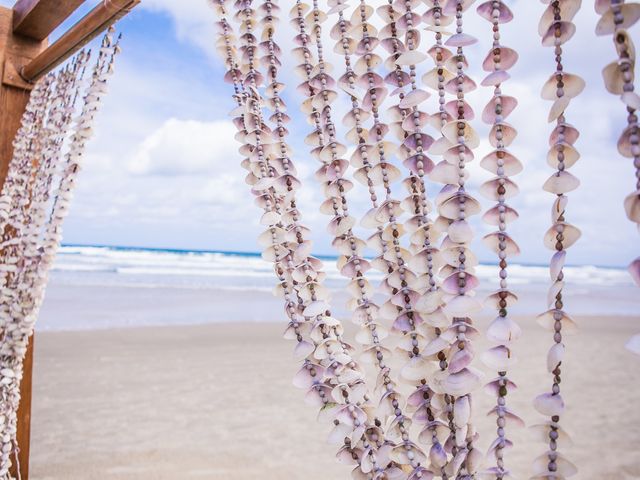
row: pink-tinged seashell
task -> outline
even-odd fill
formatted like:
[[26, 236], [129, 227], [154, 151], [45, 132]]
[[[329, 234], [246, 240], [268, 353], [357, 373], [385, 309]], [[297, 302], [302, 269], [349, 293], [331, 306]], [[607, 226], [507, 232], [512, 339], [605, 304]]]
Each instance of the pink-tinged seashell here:
[[464, 201], [465, 209], [465, 214], [467, 218], [471, 216], [479, 214], [481, 210], [481, 207], [478, 201], [473, 198], [465, 192], [460, 192], [450, 197], [441, 204], [438, 209], [439, 214], [446, 218], [453, 220], [459, 218], [460, 206]]
[[451, 317], [464, 317], [477, 312], [482, 309], [482, 305], [475, 299], [467, 295], [455, 295], [443, 308], [444, 312]]
[[455, 145], [459, 143], [458, 131], [462, 130], [463, 143], [470, 148], [477, 148], [480, 144], [480, 137], [469, 123], [463, 120], [455, 120], [448, 123], [442, 128], [442, 135], [450, 142]]
[[448, 38], [445, 43], [445, 46], [450, 47], [462, 47], [469, 46], [475, 44], [478, 40], [474, 36], [464, 33], [456, 33]]
[[449, 361], [448, 370], [450, 373], [454, 374], [459, 372], [470, 365], [474, 357], [473, 352], [466, 348], [461, 350], [457, 350], [451, 357]]
[[569, 143], [559, 142], [552, 146], [547, 155], [547, 164], [554, 168], [558, 168], [559, 163], [558, 156], [561, 150], [563, 157], [564, 168], [570, 168], [579, 160], [580, 156], [579, 152]]
[[574, 443], [566, 431], [560, 427], [558, 423], [550, 421], [543, 422], [545, 423], [530, 426], [529, 429], [538, 441], [545, 443], [549, 442], [549, 434], [552, 430], [558, 433], [557, 441], [563, 445], [570, 446]]
[[307, 357], [313, 353], [315, 349], [314, 345], [302, 339], [296, 346], [294, 350], [294, 358], [297, 360], [301, 360]]
[[468, 396], [463, 396], [456, 399], [454, 404], [453, 413], [454, 424], [459, 428], [461, 428], [465, 426], [469, 423], [471, 415], [471, 405], [470, 400]]
[[374, 105], [380, 105], [385, 99], [389, 91], [384, 87], [376, 87], [368, 90], [362, 101], [362, 108], [366, 111], [371, 111]]
[[[549, 479], [550, 477], [555, 480], [563, 480], [576, 474], [578, 471], [577, 467], [557, 451], [549, 451], [536, 458], [533, 463], [533, 470], [535, 477], [531, 478]], [[556, 458], [555, 462], [556, 466], [556, 470], [550, 473], [548, 467], [550, 454], [554, 454]]]
[[453, 146], [453, 143], [444, 137], [440, 137], [432, 143], [429, 149], [429, 153], [435, 155], [442, 155], [449, 149]]
[[508, 427], [525, 428], [525, 423], [520, 417], [507, 407], [496, 406], [490, 410], [487, 415], [489, 416], [496, 415], [500, 412], [505, 419]]
[[363, 449], [352, 449], [350, 445], [345, 445], [340, 449], [336, 455], [338, 462], [344, 465], [359, 465], [363, 458]]
[[521, 336], [522, 330], [516, 322], [507, 317], [497, 316], [489, 325], [486, 332], [486, 336], [489, 341], [497, 344], [508, 345], [518, 340]]
[[614, 21], [614, 15], [613, 8], [608, 9], [602, 16], [598, 22], [595, 30], [597, 35], [601, 36], [614, 34], [617, 28], [623, 29], [627, 29], [635, 24], [640, 18], [640, 4], [634, 3], [625, 3], [617, 7], [621, 10], [622, 23], [617, 25]]
[[395, 62], [398, 66], [411, 66], [419, 64], [427, 59], [428, 55], [420, 51], [416, 50], [409, 50], [399, 55]]
[[404, 147], [410, 150], [417, 150], [419, 146], [422, 146], [424, 150], [428, 150], [434, 141], [434, 139], [430, 136], [421, 132], [417, 132], [407, 136], [403, 143]]
[[[495, 455], [495, 451], [499, 448], [503, 450], [510, 450], [513, 446], [513, 442], [505, 437], [497, 437], [492, 443], [487, 450], [487, 457], [490, 457], [491, 455]], [[505, 477], [509, 477], [506, 474]]]
[[[607, 91], [615, 95], [621, 95], [624, 91], [625, 80], [623, 74], [617, 61], [613, 61], [602, 69], [602, 75]], [[630, 70], [632, 76], [631, 81], [634, 82], [634, 69]]]
[[453, 242], [462, 244], [471, 242], [474, 236], [474, 231], [466, 220], [457, 220], [452, 222], [447, 232], [450, 238]]
[[448, 349], [451, 343], [452, 342], [448, 339], [441, 337], [443, 336], [439, 336], [434, 339], [429, 342], [429, 343], [421, 353], [422, 356], [429, 357], [434, 355], [441, 351]]
[[422, 80], [425, 85], [430, 88], [434, 90], [438, 90], [439, 80], [440, 76], [444, 85], [456, 76], [456, 75], [443, 67], [437, 67], [430, 70], [422, 76]]
[[557, 93], [558, 85], [558, 77], [560, 77], [563, 84], [562, 90], [563, 90], [565, 96], [569, 98], [575, 98], [585, 89], [585, 81], [578, 75], [562, 72], [561, 74], [555, 73], [546, 81], [543, 87], [541, 95], [544, 100], [556, 100], [558, 97]]
[[432, 480], [434, 477], [433, 473], [422, 466], [419, 466], [413, 470], [407, 479], [408, 480]]
[[517, 387], [516, 384], [510, 380], [504, 377], [497, 377], [485, 385], [484, 389], [486, 393], [492, 396], [498, 396], [500, 387], [504, 385], [508, 393], [518, 388]]
[[355, 225], [356, 221], [355, 217], [351, 216], [338, 216], [331, 220], [327, 228], [328, 232], [334, 236], [341, 236], [345, 234], [351, 230]]
[[563, 114], [570, 103], [571, 99], [567, 96], [563, 96], [555, 101], [552, 106], [549, 113], [548, 118], [549, 123], [553, 122], [559, 118]]
[[271, 212], [267, 212], [262, 216], [260, 221], [261, 225], [270, 226], [275, 225], [280, 222], [281, 217], [280, 214], [274, 211], [269, 211]]
[[477, 370], [469, 368], [465, 368], [459, 372], [448, 375], [443, 381], [442, 386], [445, 392], [451, 395], [458, 396], [467, 395], [478, 387], [481, 382], [482, 374]]
[[430, 158], [423, 154], [418, 154], [410, 157], [403, 161], [403, 165], [413, 173], [419, 175], [421, 171], [423, 175], [428, 174], [432, 171], [435, 166], [434, 162]]
[[309, 304], [304, 310], [304, 316], [310, 318], [316, 317], [323, 314], [329, 310], [329, 306], [324, 302], [320, 301], [316, 301]]
[[556, 301], [558, 294], [563, 290], [564, 286], [564, 282], [560, 281], [555, 281], [551, 286], [548, 291], [547, 296], [547, 304], [549, 308], [554, 305]]
[[421, 129], [429, 123], [431, 117], [428, 113], [420, 111], [415, 111], [414, 113], [408, 116], [400, 123], [397, 124], [401, 126], [401, 130], [396, 133], [397, 138], [402, 141], [404, 138], [405, 130], [406, 132], [415, 131], [417, 127], [417, 129]]
[[508, 70], [514, 66], [517, 62], [519, 57], [517, 52], [511, 48], [502, 46], [498, 46], [491, 49], [483, 61], [482, 65], [483, 71], [492, 72], [495, 68], [494, 60], [495, 54], [499, 52], [500, 59], [499, 68], [503, 70]]
[[442, 290], [446, 293], [453, 294], [453, 295], [466, 293], [471, 291], [475, 289], [479, 286], [479, 281], [477, 277], [468, 273], [463, 273], [464, 277], [465, 286], [460, 288], [460, 272], [451, 275], [446, 278], [442, 284]]
[[551, 227], [546, 233], [544, 239], [545, 247], [551, 250], [556, 250], [558, 241], [557, 236], [561, 231], [563, 236], [562, 245], [562, 249], [566, 250], [576, 243], [579, 239], [581, 235], [580, 229], [568, 223], [560, 222]]
[[553, 203], [551, 215], [551, 219], [554, 224], [560, 221], [560, 217], [565, 213], [568, 202], [569, 201], [567, 196], [562, 195], [555, 198]]
[[614, 38], [614, 44], [619, 57], [628, 58], [631, 62], [635, 63], [636, 54], [635, 50], [635, 46], [631, 37], [628, 31], [619, 28], [616, 32]]
[[366, 61], [364, 56], [357, 60], [353, 68], [356, 75], [361, 76], [367, 74], [369, 68], [374, 69], [383, 63], [383, 59], [378, 55], [374, 53], [371, 53], [366, 57], [370, 60]]
[[450, 322], [446, 316], [441, 308], [439, 308], [431, 312], [422, 315], [424, 319], [426, 324], [436, 328], [443, 328], [448, 326]]
[[611, 6], [611, 0], [595, 0], [595, 4], [594, 7], [596, 12], [600, 15], [604, 14]]
[[[457, 166], [454, 165], [444, 160], [437, 163], [429, 175], [429, 178], [434, 182], [445, 184], [452, 184], [457, 183], [459, 178]], [[464, 175], [465, 180], [469, 178], [470, 173], [465, 168]]]
[[637, 286], [640, 286], [640, 257], [638, 258], [637, 258], [629, 265], [628, 270], [634, 282]]
[[579, 187], [580, 181], [574, 175], [567, 171], [562, 171], [555, 173], [544, 182], [543, 189], [546, 191], [558, 195], [567, 193], [572, 191]]
[[492, 126], [489, 135], [489, 141], [492, 147], [499, 148], [499, 144], [501, 141], [503, 147], [509, 147], [513, 142], [517, 136], [518, 132], [515, 128], [506, 122], [501, 122], [503, 123], [498, 123]]
[[[576, 27], [572, 22], [564, 21], [559, 21], [552, 24], [542, 38], [542, 45], [548, 47], [564, 44], [572, 38], [576, 31]], [[560, 33], [559, 37], [556, 37], [556, 29], [559, 29]]]
[[[561, 16], [563, 21], [572, 21], [581, 6], [581, 0], [564, 0], [560, 2], [559, 8], [560, 6]], [[543, 14], [538, 25], [538, 34], [543, 37], [555, 20], [554, 9], [553, 5], [549, 5]]]
[[457, 167], [460, 161], [460, 157], [463, 157], [464, 162], [468, 163], [474, 160], [474, 153], [470, 148], [465, 145], [458, 145], [452, 147], [444, 153], [443, 158], [449, 163]]
[[[508, 224], [518, 219], [519, 215], [518, 215], [517, 211], [507, 205], [497, 205], [486, 211], [482, 218], [484, 222], [490, 225], [498, 226], [503, 221]], [[503, 216], [501, 221], [501, 215]]]
[[437, 18], [440, 25], [445, 26], [450, 25], [454, 20], [454, 16], [450, 16], [442, 15], [441, 8], [429, 8], [426, 13], [422, 17], [422, 21], [426, 24], [432, 26], [436, 26], [436, 13], [438, 14]]
[[497, 201], [499, 196], [497, 189], [502, 185], [504, 189], [504, 198], [509, 199], [519, 194], [519, 187], [511, 180], [507, 178], [495, 178], [484, 183], [480, 187], [480, 193], [486, 198], [490, 200]]
[[422, 356], [413, 356], [401, 369], [400, 374], [402, 378], [410, 382], [418, 382], [424, 378], [428, 378], [437, 367], [431, 362]]
[[[488, 1], [483, 3], [477, 7], [477, 12], [481, 17], [490, 22], [494, 21], [493, 13], [494, 9], [494, 1]], [[498, 18], [497, 16], [498, 23], [507, 23], [513, 20], [513, 14], [507, 5], [500, 1], [498, 8], [499, 12]]]
[[391, 460], [401, 465], [410, 465], [412, 461], [408, 456], [409, 451], [413, 453], [413, 461], [420, 464], [426, 463], [426, 456], [418, 446], [412, 442], [408, 441], [399, 444], [391, 450], [389, 457]]
[[308, 389], [314, 384], [322, 381], [325, 369], [322, 366], [308, 362], [297, 372], [293, 379], [293, 385], [302, 389]]
[[470, 8], [476, 0], [446, 0], [442, 6], [442, 13], [447, 16], [455, 16], [457, 10], [459, 6], [462, 12], [464, 12]]
[[552, 258], [550, 262], [550, 272], [551, 280], [554, 281], [558, 278], [564, 266], [566, 258], [566, 251], [562, 250], [555, 253]]
[[636, 130], [635, 126], [631, 126], [626, 128], [621, 136], [618, 141], [617, 146], [619, 153], [623, 156], [627, 158], [633, 158], [632, 146], [630, 139], [631, 136]]
[[419, 300], [415, 304], [415, 309], [420, 312], [426, 314], [431, 313], [437, 310], [442, 304], [442, 293], [438, 290], [427, 292], [421, 296]]
[[[487, 235], [482, 239], [485, 246], [497, 254], [504, 252], [508, 257], [520, 254], [520, 250], [516, 242], [507, 234], [503, 232], [495, 232]], [[503, 249], [500, 248], [502, 243]]]
[[480, 469], [484, 461], [484, 456], [478, 448], [472, 448], [467, 454], [465, 461], [465, 465], [467, 470], [471, 475], [475, 475]]
[[[466, 94], [470, 93], [476, 90], [477, 86], [474, 80], [469, 76], [463, 73], [462, 78], [463, 78], [462, 85], [462, 92]], [[459, 83], [457, 77], [449, 81], [445, 85], [445, 91], [455, 96], [458, 92]]]
[[[519, 174], [523, 169], [523, 165], [514, 155], [503, 149], [498, 149], [490, 153], [481, 160], [480, 165], [482, 168], [494, 174], [498, 175], [513, 176]], [[504, 164], [501, 166], [499, 165], [500, 161]]]
[[501, 289], [488, 296], [485, 302], [485, 307], [491, 308], [495, 310], [501, 308], [499, 304], [500, 300], [503, 298], [506, 300], [508, 305], [513, 305], [518, 302], [518, 297], [513, 293], [505, 289]]
[[538, 316], [536, 320], [539, 325], [547, 330], [554, 331], [555, 317], [559, 317], [560, 319], [563, 334], [573, 334], [577, 332], [577, 324], [563, 310], [552, 309]]
[[548, 352], [547, 357], [547, 368], [548, 372], [552, 372], [560, 365], [564, 357], [565, 347], [563, 343], [557, 343], [552, 346]]
[[[310, 406], [320, 408], [325, 406], [324, 399], [330, 395], [331, 388], [325, 385], [318, 384], [311, 387], [307, 392], [304, 399], [305, 403]], [[321, 391], [324, 395], [320, 395]]]
[[[459, 118], [460, 114], [458, 103], [458, 100], [453, 100], [446, 103], [444, 107], [447, 113], [453, 118]], [[463, 99], [463, 107], [462, 112], [464, 117], [466, 121], [471, 121], [475, 118], [475, 114], [472, 107], [465, 101]]]
[[[561, 123], [555, 127], [550, 136], [549, 145], [552, 146], [562, 141], [567, 142], [565, 143], [572, 145], [576, 142], [580, 135], [577, 129], [571, 125], [565, 122]], [[561, 134], [562, 136], [562, 140], [561, 139]]]
[[490, 73], [482, 80], [481, 85], [484, 86], [497, 86], [503, 83], [508, 80], [509, 80], [510, 76], [508, 72], [504, 70], [497, 70]]
[[516, 362], [516, 360], [509, 348], [503, 345], [499, 345], [484, 352], [481, 356], [482, 361], [490, 368], [499, 372], [509, 371]]

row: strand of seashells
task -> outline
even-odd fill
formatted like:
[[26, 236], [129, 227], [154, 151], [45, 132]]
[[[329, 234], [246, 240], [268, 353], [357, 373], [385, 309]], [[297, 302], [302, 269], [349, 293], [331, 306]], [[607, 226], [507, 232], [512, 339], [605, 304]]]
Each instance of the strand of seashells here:
[[496, 415], [497, 436], [489, 448], [488, 455], [495, 456], [495, 466], [487, 469], [485, 475], [501, 480], [511, 474], [505, 466], [504, 451], [514, 445], [506, 436], [506, 426], [524, 426], [524, 421], [506, 406], [508, 393], [516, 388], [514, 383], [509, 379], [508, 372], [516, 361], [511, 345], [521, 337], [521, 327], [508, 316], [508, 308], [517, 301], [517, 297], [509, 290], [507, 279], [508, 258], [520, 253], [516, 242], [507, 234], [507, 225], [518, 218], [518, 213], [506, 204], [507, 199], [518, 194], [518, 186], [509, 178], [521, 172], [523, 167], [519, 160], [506, 150], [518, 136], [516, 130], [505, 121], [517, 106], [517, 99], [502, 94], [502, 84], [511, 77], [507, 72], [518, 61], [518, 55], [513, 49], [500, 45], [500, 26], [513, 20], [513, 14], [507, 5], [500, 0], [490, 0], [478, 6], [477, 13], [492, 24], [493, 45], [483, 63], [483, 69], [489, 73], [482, 81], [482, 86], [493, 87], [493, 96], [483, 111], [482, 120], [491, 126], [489, 141], [494, 150], [480, 164], [496, 176], [479, 187], [481, 192], [487, 199], [498, 202], [483, 215], [484, 222], [498, 228], [497, 232], [486, 235], [485, 240], [498, 256], [499, 264], [499, 289], [489, 297], [487, 302], [496, 309], [498, 315], [489, 325], [486, 331], [486, 338], [495, 346], [483, 353], [482, 360], [492, 370], [499, 375], [485, 386], [486, 390], [496, 397], [496, 406], [488, 413]]
[[[603, 75], [605, 87], [610, 93], [619, 96], [626, 108], [628, 125], [623, 132], [618, 142], [618, 150], [621, 155], [627, 158], [632, 158], [636, 182], [634, 191], [626, 197], [624, 204], [625, 211], [629, 219], [640, 227], [640, 132], [637, 112], [640, 108], [640, 97], [634, 91], [635, 67], [635, 46], [628, 31], [640, 18], [640, 4], [634, 2], [626, 3], [622, 0], [595, 0], [595, 10], [601, 17], [596, 27], [596, 35], [611, 35], [617, 54], [618, 58], [603, 69]], [[640, 286], [640, 257], [634, 260], [629, 266], [629, 272], [636, 285]], [[628, 349], [640, 355], [640, 333], [631, 338], [626, 345]]]
[[580, 156], [574, 145], [580, 133], [566, 121], [565, 112], [571, 100], [580, 94], [586, 83], [578, 76], [565, 71], [563, 63], [563, 45], [573, 37], [576, 28], [572, 21], [581, 6], [581, 0], [554, 0], [550, 3], [541, 18], [539, 28], [543, 46], [554, 47], [556, 70], [544, 85], [542, 91], [542, 99], [553, 101], [548, 120], [557, 123], [549, 138], [550, 147], [546, 162], [557, 171], [542, 185], [544, 190], [556, 196], [552, 209], [552, 225], [544, 237], [545, 246], [555, 252], [550, 262], [550, 274], [552, 282], [547, 299], [549, 309], [538, 317], [538, 323], [544, 328], [553, 332], [554, 345], [550, 349], [547, 356], [547, 369], [554, 376], [551, 392], [541, 394], [534, 399], [534, 408], [549, 419], [542, 424], [532, 427], [543, 441], [548, 444], [548, 450], [534, 460], [534, 478], [538, 479], [571, 477], [577, 473], [576, 467], [558, 451], [558, 443], [567, 444], [571, 441], [560, 425], [560, 419], [566, 407], [560, 392], [561, 368], [565, 347], [562, 341], [564, 335], [574, 333], [577, 328], [575, 323], [564, 310], [563, 298], [564, 276], [563, 269], [567, 250], [580, 238], [580, 231], [566, 221], [567, 194], [579, 187], [579, 180], [566, 170], [575, 164]]
[[[0, 199], [0, 219], [3, 233], [0, 266], [2, 277], [0, 326], [3, 330], [0, 351], [0, 479], [9, 479], [12, 457], [19, 447], [16, 440], [17, 411], [20, 399], [20, 383], [23, 373], [23, 360], [44, 295], [48, 273], [60, 240], [62, 223], [68, 211], [73, 188], [86, 142], [92, 135], [91, 124], [100, 102], [117, 48], [112, 42], [111, 31], [105, 38], [95, 67], [93, 80], [87, 89], [82, 112], [73, 126], [76, 101], [83, 87], [83, 79], [89, 59], [89, 53], [81, 52], [62, 70], [48, 75], [35, 86], [14, 144], [14, 153]], [[73, 127], [74, 133], [69, 140], [69, 133]]]
[[[280, 51], [273, 39], [273, 31], [277, 22], [275, 4], [267, 1], [259, 10], [267, 14], [260, 22], [268, 51], [269, 74], [271, 82], [266, 89], [271, 98], [264, 104], [258, 89], [265, 77], [256, 69], [257, 40], [254, 34], [255, 14], [250, 1], [235, 3], [236, 19], [241, 21], [242, 44], [240, 50], [246, 62], [239, 68], [234, 47], [231, 43], [234, 37], [226, 16], [225, 2], [221, 1], [214, 5], [221, 19], [218, 25], [221, 35], [218, 45], [226, 59], [229, 70], [226, 78], [234, 84], [238, 107], [233, 113], [239, 131], [238, 138], [243, 144], [241, 153], [248, 156], [242, 164], [251, 172], [247, 179], [258, 199], [257, 204], [266, 210], [261, 222], [270, 227], [261, 238], [267, 243], [264, 257], [274, 262], [280, 282], [279, 289], [283, 293], [290, 322], [285, 337], [297, 339], [296, 355], [304, 364], [294, 379], [294, 385], [307, 389], [306, 401], [321, 408], [321, 415], [332, 419], [334, 426], [329, 438], [332, 443], [339, 441], [344, 444], [338, 455], [341, 460], [357, 463], [356, 472], [364, 462], [374, 472], [384, 471], [388, 462], [379, 463], [377, 454], [384, 441], [377, 425], [368, 423], [370, 413], [366, 411], [368, 398], [362, 372], [351, 355], [351, 347], [342, 340], [342, 327], [340, 322], [330, 316], [327, 291], [323, 286], [322, 262], [310, 256], [311, 243], [302, 236], [309, 231], [299, 224], [299, 215], [295, 206], [295, 191], [299, 183], [292, 174], [293, 167], [284, 138], [286, 131], [283, 126], [282, 102], [277, 93], [281, 85], [277, 80], [278, 55]], [[275, 112], [272, 117], [278, 125], [279, 142], [275, 143], [269, 129], [264, 123], [262, 108], [267, 103]], [[281, 157], [272, 147], [279, 144]]]

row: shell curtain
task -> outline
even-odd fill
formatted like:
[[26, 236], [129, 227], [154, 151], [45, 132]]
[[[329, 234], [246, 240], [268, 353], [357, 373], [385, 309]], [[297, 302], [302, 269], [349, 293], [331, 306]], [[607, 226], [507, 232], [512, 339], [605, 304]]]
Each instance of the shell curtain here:
[[[212, 0], [218, 16], [216, 46], [226, 65], [225, 80], [232, 85], [236, 108], [231, 112], [247, 181], [265, 229], [259, 237], [264, 259], [273, 263], [288, 323], [284, 337], [292, 341], [300, 368], [292, 382], [305, 391], [305, 402], [319, 409], [321, 418], [333, 425], [328, 441], [336, 445], [338, 461], [351, 466], [353, 479], [505, 479], [511, 475], [505, 452], [512, 444], [509, 431], [525, 423], [509, 406], [509, 393], [517, 387], [510, 379], [521, 329], [508, 315], [517, 298], [508, 283], [509, 261], [520, 251], [509, 227], [519, 215], [507, 202], [519, 193], [516, 178], [524, 166], [509, 150], [518, 133], [508, 121], [519, 101], [509, 93], [509, 71], [518, 60], [518, 52], [501, 42], [501, 34], [515, 15], [504, 0], [488, 0], [476, 6], [474, 0], [389, 0], [372, 6], [364, 0], [332, 0], [279, 4], [274, 0]], [[576, 475], [577, 467], [560, 452], [571, 440], [562, 427], [561, 367], [565, 348], [564, 337], [577, 329], [563, 301], [564, 265], [568, 250], [580, 237], [580, 229], [571, 223], [570, 193], [580, 185], [571, 168], [579, 159], [577, 129], [571, 125], [571, 103], [586, 86], [578, 75], [565, 71], [563, 47], [577, 31], [572, 20], [582, 6], [580, 0], [544, 0], [538, 34], [556, 64], [542, 88], [542, 97], [549, 102], [548, 178], [541, 187], [555, 198], [544, 243], [552, 253], [549, 263], [550, 284], [547, 302], [541, 301], [538, 323], [551, 333], [547, 361], [550, 387], [531, 400], [542, 421], [533, 427], [542, 443], [532, 465], [533, 479], [563, 479]], [[613, 36], [612, 63], [603, 69], [605, 88], [622, 99], [629, 122], [618, 143], [619, 153], [634, 160], [635, 180], [624, 207], [631, 221], [640, 224], [640, 153], [637, 111], [640, 99], [634, 91], [635, 48], [627, 31], [640, 17], [640, 5], [619, 0], [596, 0], [594, 6], [601, 17], [595, 34]], [[345, 337], [342, 322], [332, 315], [322, 262], [313, 256], [309, 230], [297, 205], [298, 180], [295, 163], [309, 157], [317, 161], [315, 175], [325, 196], [318, 210], [326, 216], [339, 271], [346, 279], [350, 320], [358, 326], [354, 346]], [[474, 294], [480, 282], [474, 272], [478, 262], [469, 245], [475, 233], [468, 219], [477, 214], [495, 230], [482, 239], [499, 261], [499, 289], [483, 300]], [[308, 121], [307, 152], [292, 153], [287, 123], [291, 120], [282, 97], [282, 68], [292, 69], [298, 77], [299, 108]], [[475, 362], [482, 361], [495, 375], [484, 387], [496, 397], [491, 414], [497, 425], [488, 453], [477, 449], [479, 434], [474, 425], [473, 396], [483, 382]], [[488, 141], [494, 150], [478, 162], [494, 176], [476, 191], [469, 191], [469, 168], [481, 139], [472, 125], [480, 120], [490, 126]], [[492, 47], [483, 60], [466, 57], [466, 49], [478, 40], [465, 32], [465, 21], [475, 14], [485, 19]], [[359, 219], [351, 214], [355, 181], [368, 189], [369, 210]], [[492, 97], [477, 118], [465, 95], [478, 88], [491, 89]], [[484, 304], [495, 311], [495, 318], [484, 332], [479, 332], [473, 320]], [[275, 36], [287, 17], [295, 32], [284, 53]], [[481, 61], [487, 76], [476, 80], [467, 74], [468, 63]], [[477, 356], [473, 341], [484, 334], [492, 346]], [[640, 284], [640, 258], [628, 267], [635, 282]], [[343, 57], [340, 63], [326, 61], [328, 49]], [[494, 203], [482, 213], [478, 193]], [[369, 271], [382, 272], [383, 280], [375, 285]], [[640, 339], [634, 338], [627, 347], [640, 353]], [[369, 232], [360, 238], [354, 229], [358, 224]], [[347, 114], [338, 113], [343, 102], [348, 104]]]
[[14, 141], [14, 151], [0, 196], [0, 229], [2, 233], [0, 249], [0, 332], [0, 479], [12, 479], [10, 468], [13, 461], [17, 461], [17, 412], [20, 399], [20, 384], [23, 374], [23, 362], [45, 292], [48, 275], [61, 239], [63, 222], [67, 215], [87, 144], [93, 133], [94, 120], [107, 89], [107, 82], [113, 70], [114, 59], [119, 51], [119, 42], [111, 29], [105, 36], [92, 64], [90, 51], [82, 51], [58, 71], [47, 75], [34, 86], [20, 128]]

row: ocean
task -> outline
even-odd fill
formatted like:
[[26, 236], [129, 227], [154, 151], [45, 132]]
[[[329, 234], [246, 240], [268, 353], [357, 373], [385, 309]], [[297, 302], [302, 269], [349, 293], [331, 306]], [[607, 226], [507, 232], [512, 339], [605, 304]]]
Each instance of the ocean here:
[[[121, 247], [67, 245], [60, 249], [51, 274], [50, 284], [38, 329], [86, 329], [122, 326], [163, 325], [195, 323], [248, 321], [284, 321], [281, 300], [272, 296], [275, 278], [271, 266], [256, 253], [149, 249]], [[625, 269], [589, 265], [565, 267], [565, 304], [573, 315], [637, 315], [640, 311], [640, 296]], [[534, 315], [545, 310], [549, 275], [546, 266], [512, 264], [509, 271], [511, 287], [521, 299], [510, 311], [519, 315]], [[327, 286], [334, 294], [334, 314], [348, 319], [348, 313], [343, 308], [346, 299], [343, 289], [346, 280], [339, 275], [333, 258], [323, 257], [327, 274]], [[485, 295], [497, 288], [497, 265], [480, 264], [476, 271], [482, 283], [477, 295]], [[91, 296], [107, 297], [99, 315], [91, 310]], [[60, 315], [60, 309], [70, 305], [76, 292], [78, 305], [69, 309], [70, 315]], [[126, 309], [127, 300], [131, 303], [138, 301], [136, 308]], [[383, 277], [375, 272], [372, 276], [374, 283]]]

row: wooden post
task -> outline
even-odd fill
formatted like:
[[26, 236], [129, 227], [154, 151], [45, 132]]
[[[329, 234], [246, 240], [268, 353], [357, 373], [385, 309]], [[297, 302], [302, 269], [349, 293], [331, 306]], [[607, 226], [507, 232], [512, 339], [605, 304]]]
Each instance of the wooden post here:
[[[0, 77], [2, 81], [0, 85], [0, 186], [5, 182], [9, 164], [13, 154], [13, 140], [20, 126], [22, 116], [28, 101], [31, 87], [23, 81], [13, 66], [27, 62], [36, 57], [46, 46], [46, 40], [37, 40], [19, 36], [13, 34], [13, 10], [0, 7]], [[18, 441], [21, 446], [18, 456], [21, 477], [26, 480], [29, 474], [29, 455], [33, 346], [33, 336], [30, 340], [24, 364], [24, 374], [21, 385], [22, 393], [22, 398], [18, 416]], [[15, 460], [11, 475], [17, 476], [17, 465]]]
[[[49, 72], [137, 5], [142, 0], [101, 0], [93, 10], [61, 36], [49, 49], [47, 37], [86, 0], [17, 0], [12, 10], [0, 6], [0, 189], [4, 183], [13, 153], [13, 141], [20, 125], [34, 81]], [[11, 476], [28, 480], [29, 474], [30, 427], [32, 392], [32, 375], [34, 351], [34, 336], [31, 336], [23, 366], [23, 378], [21, 384], [21, 400], [17, 419], [18, 461], [13, 461]]]

